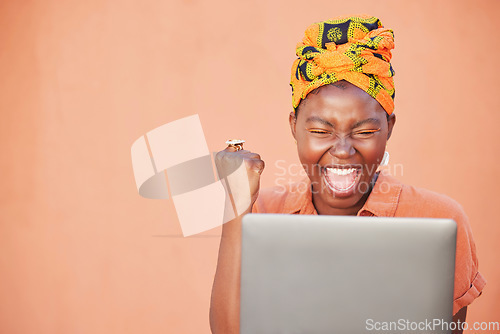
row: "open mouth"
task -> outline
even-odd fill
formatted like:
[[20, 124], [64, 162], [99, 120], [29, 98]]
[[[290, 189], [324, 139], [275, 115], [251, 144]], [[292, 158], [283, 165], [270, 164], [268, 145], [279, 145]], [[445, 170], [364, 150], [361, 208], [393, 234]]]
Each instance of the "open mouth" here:
[[361, 166], [357, 165], [336, 165], [332, 166], [324, 167], [322, 169], [323, 178], [325, 183], [332, 191], [335, 195], [343, 197], [351, 195], [354, 191], [358, 183], [361, 176]]

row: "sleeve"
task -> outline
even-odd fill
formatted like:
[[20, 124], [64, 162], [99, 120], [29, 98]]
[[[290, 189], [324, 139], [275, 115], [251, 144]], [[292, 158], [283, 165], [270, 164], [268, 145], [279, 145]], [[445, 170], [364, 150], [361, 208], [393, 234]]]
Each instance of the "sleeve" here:
[[453, 314], [455, 314], [462, 308], [471, 304], [481, 293], [487, 281], [478, 270], [478, 260], [476, 252], [476, 248], [468, 218], [460, 204], [454, 200], [445, 195], [439, 194], [423, 189], [419, 189], [409, 186], [405, 186], [402, 196], [406, 196], [405, 200], [403, 197], [397, 209], [405, 215], [438, 218], [452, 218], [457, 224], [457, 238], [455, 267]]
[[478, 261], [476, 251], [475, 243], [473, 239], [472, 231], [467, 217], [461, 207], [458, 203], [453, 203], [457, 206], [454, 208], [455, 213], [452, 217], [457, 224], [457, 242], [455, 268], [455, 282], [454, 293], [453, 314], [455, 314], [462, 308], [472, 303], [481, 293], [486, 283], [485, 279], [478, 270]]
[[257, 199], [254, 204], [252, 208], [252, 213], [284, 213], [284, 208], [286, 199], [288, 195], [288, 191], [283, 188], [273, 187], [275, 188], [265, 188], [260, 190]]

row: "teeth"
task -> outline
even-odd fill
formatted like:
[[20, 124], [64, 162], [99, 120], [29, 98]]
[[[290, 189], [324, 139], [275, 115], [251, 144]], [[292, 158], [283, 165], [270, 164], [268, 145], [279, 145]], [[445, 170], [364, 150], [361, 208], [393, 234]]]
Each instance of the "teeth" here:
[[327, 168], [328, 171], [334, 173], [338, 175], [346, 175], [354, 172], [356, 170], [353, 168], [346, 169], [334, 168]]

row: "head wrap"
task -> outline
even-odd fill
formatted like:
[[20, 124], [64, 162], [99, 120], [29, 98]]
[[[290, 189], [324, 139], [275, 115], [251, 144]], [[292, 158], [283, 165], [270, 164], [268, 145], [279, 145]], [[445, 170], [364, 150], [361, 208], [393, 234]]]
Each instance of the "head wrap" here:
[[394, 71], [390, 63], [391, 51], [394, 47], [394, 35], [392, 31], [384, 28], [378, 18], [366, 16], [354, 16], [337, 18], [313, 24], [307, 28], [302, 42], [297, 45], [296, 52], [297, 58], [292, 66], [291, 82], [293, 106], [295, 110], [308, 93], [319, 87], [342, 80], [346, 80], [365, 91], [380, 103], [388, 114], [393, 113], [395, 92], [393, 76]]

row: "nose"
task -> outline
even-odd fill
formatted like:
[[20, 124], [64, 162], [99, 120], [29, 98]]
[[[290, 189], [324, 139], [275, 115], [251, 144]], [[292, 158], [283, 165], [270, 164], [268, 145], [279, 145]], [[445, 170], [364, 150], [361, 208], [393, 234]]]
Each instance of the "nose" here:
[[355, 154], [355, 150], [353, 146], [349, 137], [337, 137], [335, 141], [329, 151], [331, 155], [339, 159], [347, 159], [351, 157], [351, 156]]

